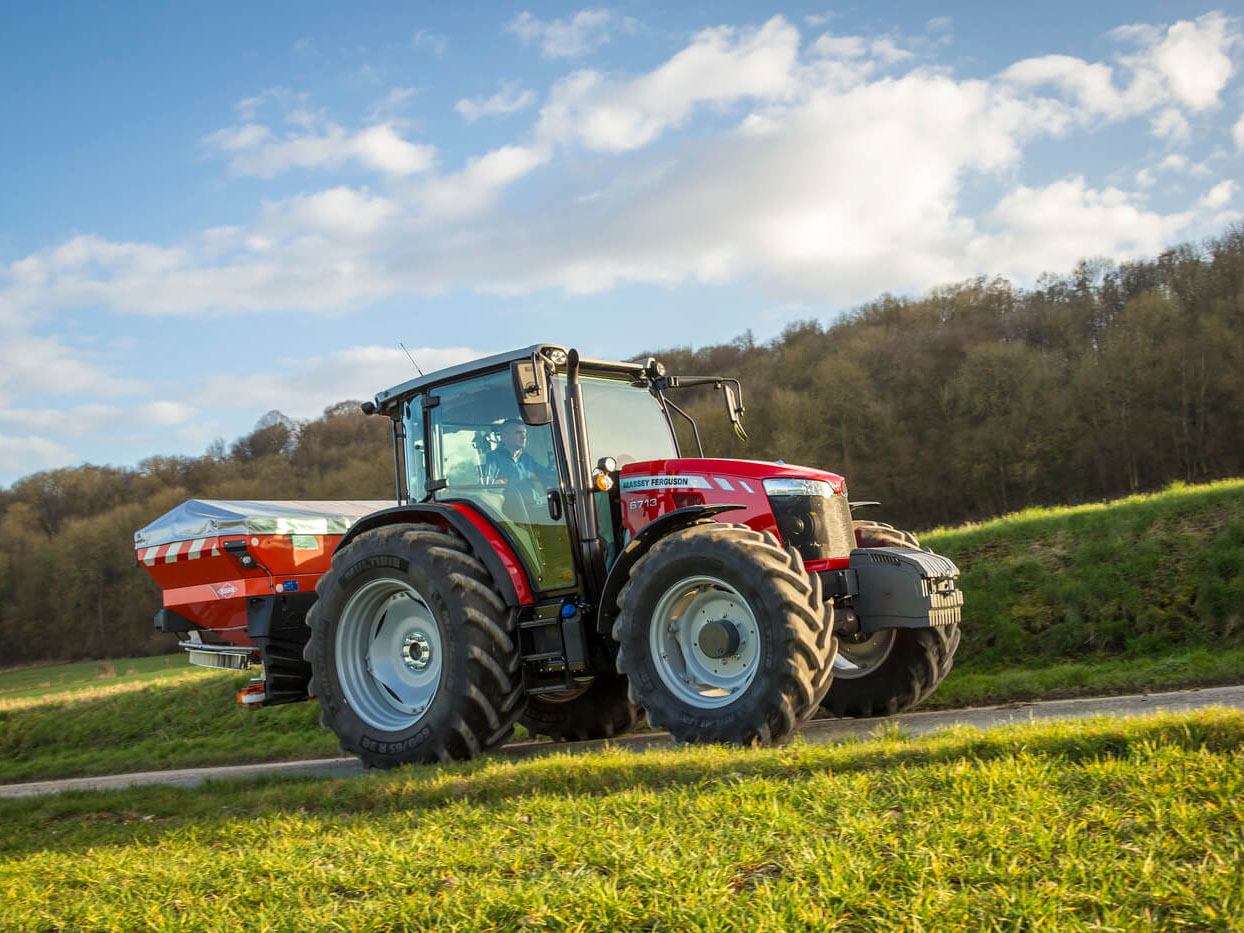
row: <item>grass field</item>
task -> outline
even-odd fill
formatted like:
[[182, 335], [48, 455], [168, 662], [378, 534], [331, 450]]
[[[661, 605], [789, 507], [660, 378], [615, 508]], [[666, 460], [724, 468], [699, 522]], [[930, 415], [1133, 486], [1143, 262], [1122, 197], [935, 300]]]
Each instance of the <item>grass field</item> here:
[[[964, 634], [954, 672], [924, 706], [959, 706], [1044, 697], [1133, 692], [1244, 681], [1244, 479], [1194, 487], [1174, 487], [1156, 495], [1067, 509], [1034, 510], [980, 525], [930, 532], [924, 542], [961, 563], [966, 600]], [[238, 707], [232, 697], [247, 676], [188, 668], [181, 656], [0, 670], [0, 782], [138, 770], [337, 755], [335, 737], [319, 728], [316, 703], [257, 710]]]
[[872, 741], [758, 751], [712, 748], [560, 756], [514, 763], [487, 759], [459, 767], [413, 768], [363, 779], [219, 784], [192, 791], [164, 788], [0, 802], [0, 915], [10, 929], [191, 927], [277, 929], [505, 928], [814, 929], [838, 928], [975, 929], [1070, 927], [1232, 929], [1244, 912], [1244, 713], [1214, 710], [1125, 721], [1100, 720], [979, 732], [964, 729], [913, 741], [891, 729]]

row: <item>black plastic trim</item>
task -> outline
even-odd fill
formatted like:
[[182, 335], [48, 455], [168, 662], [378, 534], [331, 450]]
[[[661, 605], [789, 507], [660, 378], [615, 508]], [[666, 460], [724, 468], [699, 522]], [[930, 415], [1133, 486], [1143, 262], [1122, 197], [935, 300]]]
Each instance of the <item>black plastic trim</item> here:
[[199, 630], [200, 626], [171, 609], [163, 608], [154, 614], [154, 627], [159, 631], [169, 633], [184, 633]]

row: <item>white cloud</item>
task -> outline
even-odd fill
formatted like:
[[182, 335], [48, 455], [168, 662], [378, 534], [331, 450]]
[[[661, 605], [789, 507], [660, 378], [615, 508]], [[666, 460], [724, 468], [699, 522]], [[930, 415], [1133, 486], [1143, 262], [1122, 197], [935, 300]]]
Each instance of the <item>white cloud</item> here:
[[1092, 189], [1082, 177], [1073, 177], [1038, 189], [1021, 185], [1006, 195], [985, 218], [989, 226], [999, 230], [974, 238], [968, 247], [969, 254], [981, 268], [1006, 268], [1029, 279], [1045, 272], [1062, 272], [1079, 260], [1099, 256], [1122, 258], [1154, 254], [1164, 248], [1190, 218], [1187, 214], [1166, 215], [1144, 208], [1141, 197], [1116, 188]]
[[1218, 210], [1225, 207], [1230, 203], [1238, 189], [1237, 183], [1231, 180], [1224, 180], [1212, 187], [1198, 202], [1198, 207], [1209, 211]]
[[1055, 87], [1081, 108], [1085, 117], [1093, 116], [1116, 120], [1142, 114], [1153, 114], [1150, 127], [1157, 136], [1178, 142], [1189, 135], [1188, 115], [1215, 108], [1234, 70], [1230, 52], [1242, 42], [1238, 26], [1220, 13], [1209, 13], [1194, 21], [1184, 20], [1164, 28], [1142, 24], [1117, 28], [1110, 35], [1117, 40], [1136, 46], [1135, 52], [1118, 56], [1116, 63], [1090, 63], [1072, 56], [1053, 54], [1022, 60], [1002, 71], [1000, 79], [1021, 88]]
[[[348, 399], [367, 400], [380, 390], [401, 383], [419, 375], [401, 348], [365, 345], [345, 348], [322, 356], [290, 359], [274, 358], [264, 369], [211, 377], [196, 390], [198, 394], [220, 399], [222, 406], [256, 411], [277, 409], [294, 418], [312, 418], [320, 415], [325, 407]], [[409, 347], [411, 355], [425, 373], [478, 358], [490, 352], [464, 346], [436, 348], [414, 345]], [[395, 343], [402, 335], [396, 334]]]
[[1238, 121], [1234, 125], [1232, 131], [1232, 136], [1237, 150], [1244, 151], [1244, 115], [1242, 115]]
[[142, 383], [136, 378], [115, 375], [97, 363], [90, 354], [67, 345], [58, 338], [18, 331], [0, 334], [0, 405], [7, 405], [19, 397], [56, 398], [77, 395], [100, 397], [118, 396], [141, 389]]
[[490, 151], [481, 156], [471, 159], [461, 171], [431, 180], [417, 192], [423, 222], [427, 222], [477, 213], [492, 203], [500, 191], [548, 162], [552, 154], [550, 148], [506, 145]]
[[582, 9], [569, 19], [540, 20], [528, 11], [522, 11], [505, 27], [527, 45], [535, 44], [539, 46], [542, 55], [547, 58], [580, 58], [609, 42], [614, 30], [634, 31], [635, 23], [632, 19], [618, 17], [605, 9]]
[[228, 157], [230, 168], [235, 174], [268, 178], [296, 169], [335, 169], [352, 163], [385, 175], [406, 176], [428, 171], [433, 165], [436, 150], [430, 145], [411, 142], [400, 135], [394, 123], [384, 122], [353, 131], [305, 112], [296, 112], [286, 117], [296, 128], [281, 135], [262, 125], [251, 123], [220, 129], [205, 138], [205, 144]]
[[38, 470], [52, 469], [67, 466], [77, 462], [79, 458], [69, 448], [38, 435], [16, 436], [0, 434], [0, 476], [19, 477]]
[[726, 106], [745, 99], [780, 99], [795, 89], [799, 32], [778, 16], [758, 29], [713, 28], [697, 34], [689, 45], [652, 71], [629, 81], [614, 81], [595, 71], [578, 71], [555, 85], [541, 113], [536, 135], [552, 141], [576, 141], [588, 149], [617, 153], [648, 145], [670, 127], [680, 126], [699, 105]]
[[345, 187], [339, 187], [307, 195], [300, 195], [274, 206], [271, 212], [272, 227], [283, 228], [288, 234], [307, 233], [321, 233], [342, 237], [360, 237], [379, 232], [397, 213], [397, 206], [387, 199]]
[[498, 91], [488, 98], [460, 99], [455, 106], [455, 110], [461, 115], [466, 122], [472, 123], [484, 117], [513, 114], [529, 107], [536, 102], [536, 95], [532, 90], [519, 88], [517, 82], [505, 82]]
[[1150, 120], [1150, 126], [1154, 135], [1173, 144], [1182, 144], [1188, 142], [1191, 136], [1191, 127], [1186, 117], [1179, 111], [1174, 108], [1168, 108], [1153, 116]]
[[1226, 17], [1219, 13], [1209, 13], [1193, 21], [1179, 21], [1168, 29], [1163, 39], [1144, 55], [1144, 63], [1160, 76], [1176, 99], [1195, 112], [1217, 106], [1219, 95], [1234, 71], [1228, 50], [1239, 42], [1239, 35]]

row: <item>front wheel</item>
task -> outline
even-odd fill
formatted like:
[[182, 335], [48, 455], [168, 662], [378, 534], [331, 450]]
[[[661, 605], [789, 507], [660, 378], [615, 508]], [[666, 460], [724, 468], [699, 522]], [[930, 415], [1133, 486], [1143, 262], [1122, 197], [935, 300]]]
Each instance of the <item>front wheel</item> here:
[[357, 756], [371, 767], [385, 768], [407, 763], [472, 758], [509, 738], [522, 708], [521, 664], [512, 618], [486, 569], [459, 536], [435, 526], [401, 524], [365, 532], [334, 556], [332, 567], [317, 586], [318, 598], [307, 619], [312, 632], [304, 654], [312, 669], [311, 693], [320, 701], [323, 724], [335, 731], [343, 750]]
[[636, 562], [621, 593], [613, 634], [619, 645], [617, 668], [629, 679], [631, 701], [646, 708], [651, 726], [668, 730], [677, 741], [763, 745], [785, 743], [814, 711], [830, 684], [835, 643], [832, 633], [832, 606], [823, 602], [818, 577], [807, 573], [796, 550], [784, 551], [773, 538], [740, 525], [708, 523], [670, 533]]

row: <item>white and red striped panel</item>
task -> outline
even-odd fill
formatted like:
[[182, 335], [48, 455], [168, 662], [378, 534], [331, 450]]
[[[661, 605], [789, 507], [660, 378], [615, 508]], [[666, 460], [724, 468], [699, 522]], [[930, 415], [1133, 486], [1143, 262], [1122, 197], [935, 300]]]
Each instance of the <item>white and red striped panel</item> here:
[[158, 563], [170, 564], [182, 560], [192, 560], [207, 556], [218, 556], [220, 552], [220, 539], [215, 537], [173, 542], [168, 544], [137, 549], [136, 555], [139, 562], [148, 566], [152, 566]]

